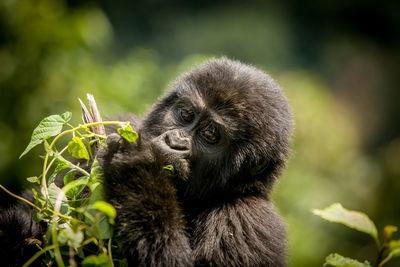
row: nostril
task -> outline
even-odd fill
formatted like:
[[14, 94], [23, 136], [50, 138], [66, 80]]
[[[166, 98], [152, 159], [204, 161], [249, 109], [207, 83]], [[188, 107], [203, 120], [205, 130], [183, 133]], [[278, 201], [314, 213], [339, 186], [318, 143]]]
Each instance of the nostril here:
[[181, 129], [177, 131], [177, 135], [178, 134], [180, 138], [187, 138], [183, 130], [182, 131]]
[[190, 150], [190, 140], [189, 138], [184, 136], [184, 134], [180, 131], [175, 130], [166, 134], [165, 139], [165, 143], [171, 148], [177, 150]]

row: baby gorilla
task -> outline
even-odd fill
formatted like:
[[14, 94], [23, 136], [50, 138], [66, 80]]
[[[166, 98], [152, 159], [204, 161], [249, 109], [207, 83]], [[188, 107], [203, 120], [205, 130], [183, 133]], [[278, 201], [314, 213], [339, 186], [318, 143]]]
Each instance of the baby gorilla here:
[[[136, 142], [130, 143], [111, 133], [107, 140], [109, 146], [99, 152], [98, 157], [104, 171], [107, 200], [115, 206], [117, 213], [116, 234], [124, 240], [124, 251], [131, 266], [285, 266], [285, 255], [286, 241], [284, 225], [269, 199], [270, 190], [285, 164], [289, 151], [289, 141], [293, 124], [289, 105], [282, 91], [270, 77], [256, 68], [224, 58], [208, 61], [183, 74], [173, 85], [171, 89], [143, 120], [135, 117], [128, 118], [141, 136]], [[174, 173], [167, 172], [163, 167], [170, 164], [174, 166]]]

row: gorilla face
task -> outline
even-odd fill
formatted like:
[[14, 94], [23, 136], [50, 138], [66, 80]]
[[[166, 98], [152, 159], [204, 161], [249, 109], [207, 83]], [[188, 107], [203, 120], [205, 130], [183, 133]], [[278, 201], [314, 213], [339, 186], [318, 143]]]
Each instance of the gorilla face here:
[[230, 127], [225, 120], [199, 94], [193, 97], [194, 93], [190, 92], [191, 98], [184, 93], [177, 91], [176, 100], [168, 109], [163, 112], [165, 114], [161, 123], [163, 126], [160, 133], [153, 140], [166, 156], [169, 163], [175, 166], [181, 179], [187, 180], [191, 173], [196, 173], [196, 170], [201, 169], [206, 170], [202, 167], [209, 169], [212, 164], [218, 164], [219, 160], [224, 158], [224, 154], [229, 152], [230, 146], [232, 139], [228, 132]]
[[154, 108], [144, 121], [142, 133], [151, 138], [167, 157], [167, 163], [174, 165], [180, 179], [185, 181], [192, 187], [196, 188], [196, 194], [199, 195], [199, 188], [218, 190], [223, 188], [228, 183], [237, 187], [241, 184], [248, 184], [250, 179], [261, 181], [268, 185], [275, 179], [277, 173], [282, 167], [287, 156], [292, 120], [287, 100], [278, 86], [270, 77], [255, 68], [222, 58], [209, 61], [184, 74], [172, 85], [172, 89]]

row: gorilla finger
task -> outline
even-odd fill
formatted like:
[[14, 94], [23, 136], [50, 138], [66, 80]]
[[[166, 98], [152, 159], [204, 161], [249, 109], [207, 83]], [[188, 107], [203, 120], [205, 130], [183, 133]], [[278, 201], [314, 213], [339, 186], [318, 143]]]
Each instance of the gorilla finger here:
[[111, 133], [107, 138], [107, 149], [109, 153], [113, 153], [117, 152], [121, 145], [123, 141], [122, 139], [124, 139], [117, 133]]

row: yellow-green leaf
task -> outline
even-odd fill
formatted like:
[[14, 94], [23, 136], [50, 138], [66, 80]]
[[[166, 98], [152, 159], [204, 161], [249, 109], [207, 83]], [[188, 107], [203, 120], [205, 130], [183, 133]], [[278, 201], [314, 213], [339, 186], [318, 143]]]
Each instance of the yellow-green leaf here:
[[368, 261], [364, 261], [364, 263], [362, 263], [354, 259], [344, 257], [336, 253], [332, 253], [334, 254], [331, 254], [326, 257], [324, 266], [346, 267], [369, 267], [371, 266], [369, 262]]
[[340, 223], [346, 225], [346, 226], [368, 234], [370, 235], [379, 243], [378, 235], [377, 230], [375, 225], [368, 216], [361, 212], [348, 210], [342, 207], [341, 203], [335, 203], [330, 206], [322, 210], [314, 209], [313, 212], [314, 214], [319, 216], [326, 220], [333, 222]]
[[381, 261], [379, 266], [382, 266], [389, 261], [394, 258], [400, 257], [400, 248], [396, 248], [392, 249], [392, 247], [389, 253], [386, 257], [386, 258]]
[[397, 248], [395, 249], [390, 252], [388, 257], [391, 259], [396, 257], [400, 257], [400, 248]]
[[122, 127], [117, 129], [118, 133], [125, 139], [130, 142], [134, 142], [138, 137], [138, 134], [134, 131], [133, 130], [129, 124], [125, 125], [122, 125]]
[[391, 225], [386, 225], [384, 228], [383, 232], [384, 238], [384, 240], [390, 240], [392, 237], [393, 233], [397, 231], [399, 229], [395, 226]]
[[96, 184], [101, 183], [102, 183], [103, 179], [103, 171], [97, 159], [98, 158], [95, 158], [92, 164], [90, 174], [91, 187], [91, 191], [94, 191], [95, 189]]
[[400, 249], [400, 240], [392, 240], [389, 242], [389, 246], [390, 250]]
[[82, 262], [82, 266], [85, 267], [111, 267], [112, 265], [110, 261], [108, 256], [104, 254], [99, 254], [101, 255], [91, 255], [85, 258]]
[[68, 150], [74, 158], [83, 159], [89, 160], [89, 154], [86, 148], [86, 147], [82, 141], [79, 137], [74, 137], [68, 144]]
[[175, 174], [175, 171], [173, 165], [167, 165], [163, 167], [163, 169], [171, 173], [171, 174]]
[[112, 224], [114, 224], [114, 220], [116, 216], [116, 211], [114, 207], [110, 204], [104, 201], [96, 201], [94, 204], [95, 208], [100, 211], [106, 214], [109, 218], [109, 222]]
[[32, 183], [35, 183], [40, 184], [40, 181], [38, 177], [34, 176], [32, 177], [28, 177], [27, 180]]

